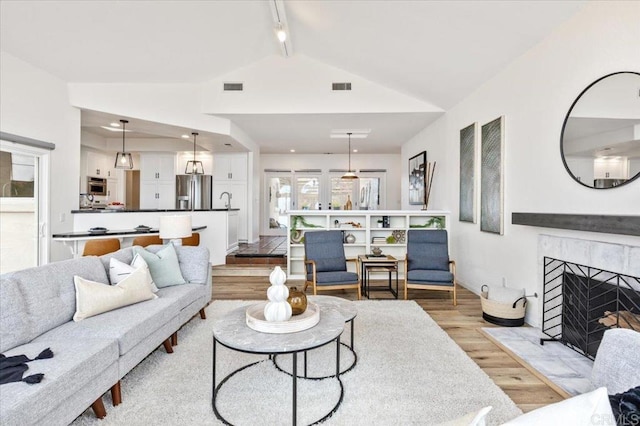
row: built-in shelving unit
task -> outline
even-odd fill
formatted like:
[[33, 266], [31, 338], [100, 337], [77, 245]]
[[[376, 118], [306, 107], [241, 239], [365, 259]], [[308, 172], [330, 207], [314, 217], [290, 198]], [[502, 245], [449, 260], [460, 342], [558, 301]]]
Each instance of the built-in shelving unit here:
[[[354, 258], [361, 254], [371, 253], [372, 247], [380, 247], [384, 254], [392, 255], [400, 260], [404, 259], [406, 252], [406, 234], [409, 229], [449, 229], [450, 213], [447, 211], [405, 211], [395, 210], [391, 211], [373, 210], [299, 210], [289, 212], [289, 222], [292, 226], [292, 231], [296, 234], [293, 238], [290, 231], [288, 246], [288, 276], [293, 279], [304, 279], [304, 245], [301, 240], [306, 232], [333, 229], [344, 231], [345, 236], [352, 234], [355, 238], [354, 242], [344, 244], [346, 258]], [[385, 243], [373, 243], [374, 238], [385, 238]], [[383, 217], [388, 217], [388, 227], [383, 227]]]

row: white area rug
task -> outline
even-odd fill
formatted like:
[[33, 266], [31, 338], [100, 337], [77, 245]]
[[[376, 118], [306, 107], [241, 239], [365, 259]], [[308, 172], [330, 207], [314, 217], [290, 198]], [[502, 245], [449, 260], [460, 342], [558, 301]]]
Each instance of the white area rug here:
[[[495, 407], [488, 415], [489, 424], [499, 424], [522, 413], [502, 390], [481, 370], [414, 301], [357, 301], [358, 314], [355, 324], [355, 345], [358, 361], [354, 368], [341, 376], [344, 387], [344, 399], [337, 411], [325, 424], [330, 425], [433, 425], [456, 418], [489, 405]], [[211, 405], [212, 321], [235, 308], [257, 302], [217, 301], [207, 308], [207, 320], [193, 319], [179, 332], [179, 344], [170, 355], [159, 348], [122, 380], [123, 404], [112, 407], [109, 393], [104, 398], [108, 416], [100, 422], [89, 409], [75, 421], [74, 425], [140, 425], [157, 424], [180, 425], [205, 425], [222, 424], [214, 416]], [[291, 377], [275, 369], [267, 360], [238, 374], [224, 385], [218, 398], [219, 411], [233, 424], [283, 425], [291, 423]], [[298, 384], [298, 424], [307, 424], [320, 418], [333, 407], [339, 396], [339, 385], [335, 379], [313, 381], [299, 379]], [[240, 366], [265, 358], [231, 351], [218, 345], [217, 381]], [[335, 365], [335, 345], [309, 356], [309, 366]], [[342, 361], [349, 364], [352, 360], [347, 350], [342, 350]], [[348, 343], [350, 328], [346, 326], [342, 341]], [[278, 363], [286, 364], [287, 360], [278, 358]]]
[[568, 394], [572, 396], [592, 391], [594, 387], [590, 381], [591, 372], [593, 365], [593, 361], [559, 342], [547, 342], [540, 346], [540, 338], [547, 338], [539, 328], [529, 327], [520, 327], [502, 328], [483, 328], [482, 331], [488, 334], [538, 372]]

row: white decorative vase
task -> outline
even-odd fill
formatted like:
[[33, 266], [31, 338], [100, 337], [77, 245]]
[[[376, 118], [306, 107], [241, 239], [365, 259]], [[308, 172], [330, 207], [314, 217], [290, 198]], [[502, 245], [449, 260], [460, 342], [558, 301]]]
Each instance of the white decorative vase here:
[[287, 301], [289, 293], [288, 287], [284, 285], [286, 281], [286, 275], [280, 266], [276, 266], [269, 276], [271, 285], [267, 291], [267, 296], [269, 301], [264, 308], [264, 316], [266, 320], [270, 322], [275, 321], [286, 321], [290, 319], [292, 315], [291, 305]]

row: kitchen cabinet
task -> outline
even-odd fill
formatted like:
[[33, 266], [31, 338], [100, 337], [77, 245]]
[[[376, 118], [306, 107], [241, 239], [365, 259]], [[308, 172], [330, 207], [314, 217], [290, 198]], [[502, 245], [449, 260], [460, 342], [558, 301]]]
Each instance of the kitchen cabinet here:
[[628, 179], [628, 161], [626, 157], [621, 158], [608, 159], [600, 158], [594, 160], [594, 179]]
[[115, 178], [107, 178], [107, 202], [111, 202], [115, 201], [122, 202], [123, 200], [123, 195], [120, 189], [119, 180]]
[[238, 153], [236, 154], [222, 154], [214, 155], [213, 160], [213, 181], [233, 181], [246, 182], [247, 178], [247, 153]]
[[86, 172], [86, 176], [98, 177], [105, 178], [109, 177], [110, 171], [113, 167], [113, 164], [109, 164], [108, 155], [94, 151], [85, 150]]
[[156, 181], [175, 181], [175, 155], [171, 154], [145, 154], [140, 154], [140, 177], [141, 181], [153, 180]]
[[140, 154], [140, 209], [171, 209], [175, 208], [175, 156], [172, 154]]

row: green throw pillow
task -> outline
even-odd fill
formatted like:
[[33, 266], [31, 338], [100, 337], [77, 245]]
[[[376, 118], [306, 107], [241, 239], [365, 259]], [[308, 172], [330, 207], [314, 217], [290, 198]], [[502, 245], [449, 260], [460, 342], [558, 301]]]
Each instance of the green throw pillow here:
[[147, 263], [154, 282], [158, 288], [161, 288], [176, 285], [184, 284], [186, 283], [181, 273], [177, 256], [175, 249], [172, 244], [168, 244], [161, 250], [154, 254], [141, 247], [134, 247], [135, 253], [139, 254]]

